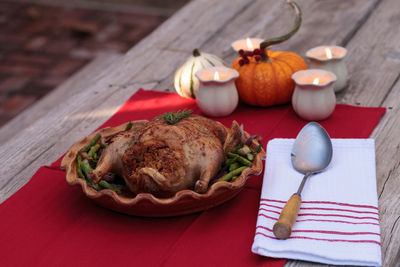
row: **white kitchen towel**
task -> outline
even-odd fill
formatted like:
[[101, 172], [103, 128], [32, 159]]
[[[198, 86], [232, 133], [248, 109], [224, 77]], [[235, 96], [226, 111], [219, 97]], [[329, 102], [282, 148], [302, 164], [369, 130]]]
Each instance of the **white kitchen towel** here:
[[277, 240], [272, 231], [274, 223], [278, 220], [280, 213], [286, 202], [297, 190], [303, 175], [292, 168], [290, 153], [295, 139], [273, 139], [268, 144], [265, 170], [254, 242], [252, 246], [253, 253], [273, 257], [304, 260], [329, 264], [381, 266], [381, 249], [378, 204], [377, 196], [374, 139], [332, 139], [333, 149], [333, 155], [331, 163], [323, 172], [310, 176], [307, 180], [302, 193], [302, 201], [298, 217], [293, 227], [291, 237], [286, 240]]

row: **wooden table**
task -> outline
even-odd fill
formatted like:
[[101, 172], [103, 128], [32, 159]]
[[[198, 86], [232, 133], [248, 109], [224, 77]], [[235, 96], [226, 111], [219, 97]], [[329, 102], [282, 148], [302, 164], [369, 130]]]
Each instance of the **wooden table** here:
[[[173, 79], [174, 71], [196, 47], [203, 51], [220, 55], [229, 65], [236, 56], [230, 47], [231, 41], [245, 37], [274, 37], [288, 30], [293, 22], [293, 12], [283, 1], [269, 0], [198, 0], [190, 2], [167, 21], [123, 56], [112, 55], [86, 69], [0, 130], [0, 202], [4, 201], [27, 182], [39, 166], [51, 163], [66, 151], [70, 145], [81, 137], [87, 135], [107, 119], [139, 88], [173, 92]], [[400, 120], [398, 116], [400, 97], [400, 0], [297, 0], [303, 11], [303, 23], [298, 33], [286, 43], [275, 46], [274, 50], [291, 50], [303, 55], [310, 48], [325, 44], [336, 44], [348, 48], [347, 64], [351, 78], [349, 87], [337, 96], [339, 102], [354, 105], [387, 107], [387, 112], [372, 135], [376, 142], [377, 177], [382, 239], [383, 266], [399, 266], [400, 258]], [[312, 263], [288, 260], [287, 266], [308, 265]]]

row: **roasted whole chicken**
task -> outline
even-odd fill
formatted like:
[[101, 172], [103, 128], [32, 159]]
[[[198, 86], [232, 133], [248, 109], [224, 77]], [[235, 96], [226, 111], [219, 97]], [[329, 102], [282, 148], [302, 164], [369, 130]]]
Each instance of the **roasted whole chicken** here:
[[131, 191], [136, 194], [144, 192], [150, 193], [158, 197], [171, 197], [177, 192], [184, 189], [192, 189], [199, 193], [203, 193], [207, 191], [210, 181], [217, 173], [225, 159], [225, 154], [238, 144], [244, 142], [244, 132], [235, 120], [232, 124], [232, 128], [228, 129], [218, 122], [196, 115], [191, 115], [171, 125], [166, 122], [161, 115], [150, 121], [136, 121], [130, 130], [119, 133], [110, 139], [107, 146], [102, 153], [97, 166], [89, 175], [94, 183], [98, 183], [106, 173], [112, 172], [122, 177]]

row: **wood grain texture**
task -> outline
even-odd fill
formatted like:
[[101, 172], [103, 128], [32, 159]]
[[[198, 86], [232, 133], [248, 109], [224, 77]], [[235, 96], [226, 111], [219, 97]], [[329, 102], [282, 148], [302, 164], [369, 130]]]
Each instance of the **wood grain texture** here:
[[[164, 91], [173, 91], [173, 75], [176, 69], [190, 54], [192, 49], [197, 47], [204, 51], [217, 54], [229, 65], [237, 55], [230, 48], [230, 42], [243, 37], [273, 37], [282, 33], [291, 27], [294, 18], [291, 9], [282, 2], [273, 0], [223, 0], [219, 1], [205, 0], [198, 0], [190, 2], [151, 34], [136, 45], [124, 56], [94, 78], [87, 87], [80, 87], [72, 97], [62, 100], [56, 110], [52, 110], [48, 115], [38, 119], [24, 131], [13, 137], [0, 147], [0, 203], [6, 199], [27, 182], [39, 166], [51, 163], [67, 150], [69, 146], [81, 137], [89, 134], [108, 118], [140, 87]], [[298, 33], [286, 43], [274, 47], [275, 50], [292, 50], [304, 56], [306, 50], [318, 45], [329, 44], [346, 45], [349, 51], [346, 60], [351, 78], [349, 87], [338, 96], [339, 102], [367, 106], [380, 106], [391, 107], [372, 135], [376, 142], [377, 176], [382, 238], [383, 266], [396, 266], [400, 261], [400, 168], [400, 123], [397, 117], [399, 113], [400, 85], [400, 32], [396, 26], [400, 24], [400, 0], [298, 0], [303, 12], [303, 24]], [[307, 266], [322, 265], [307, 262], [289, 260], [286, 266]], [[98, 72], [93, 70], [94, 76]]]
[[280, 214], [278, 221], [274, 224], [273, 228], [273, 232], [275, 236], [279, 239], [286, 239], [290, 237], [292, 231], [292, 227], [296, 220], [300, 209], [301, 200], [301, 196], [298, 194], [293, 194], [287, 202], [283, 208]]
[[346, 92], [340, 94], [340, 102], [365, 106], [382, 106], [390, 108], [372, 135], [376, 140], [377, 181], [380, 213], [383, 266], [393, 266], [400, 261], [398, 252], [400, 245], [400, 182], [399, 164], [400, 154], [400, 136], [399, 131], [400, 127], [398, 117], [399, 112], [400, 86], [399, 80], [400, 74], [400, 31], [394, 30], [393, 25], [400, 25], [400, 16], [398, 11], [400, 7], [400, 2], [395, 0], [385, 0], [380, 3], [354, 37], [348, 43], [349, 56], [352, 58], [347, 61], [351, 77], [350, 85]]
[[350, 85], [339, 97], [340, 102], [356, 105], [367, 106], [380, 106], [398, 78], [400, 70], [400, 31], [394, 29], [394, 25], [400, 25], [400, 16], [398, 11], [400, 8], [400, 1], [392, 0], [382, 0], [364, 24], [350, 41], [347, 46], [348, 52], [347, 62], [350, 78]]
[[116, 60], [121, 57], [121, 54], [113, 52], [109, 52], [100, 54], [90, 63], [63, 83], [33, 105], [24, 111], [12, 120], [4, 127], [0, 127], [0, 145], [4, 143], [11, 138], [28, 127], [39, 118], [46, 115], [51, 110], [58, 105], [61, 100], [68, 98], [76, 93], [83, 88], [90, 86], [93, 81], [97, 79], [100, 74], [110, 65]]
[[377, 172], [378, 191], [382, 242], [382, 252], [384, 256], [383, 266], [395, 266], [396, 263], [400, 263], [400, 256], [399, 252], [400, 242], [400, 169], [399, 161], [400, 157], [400, 133], [399, 135], [400, 123], [398, 116], [400, 109], [399, 101], [400, 97], [400, 81], [398, 80], [384, 102], [383, 106], [391, 107], [371, 136], [376, 139], [376, 150]]

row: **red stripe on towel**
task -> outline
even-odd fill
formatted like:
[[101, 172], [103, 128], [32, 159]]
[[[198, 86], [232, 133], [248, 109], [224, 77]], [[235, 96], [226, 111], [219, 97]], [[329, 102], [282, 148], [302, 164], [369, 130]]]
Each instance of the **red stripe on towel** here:
[[[360, 211], [344, 209], [325, 208], [320, 207], [301, 207], [300, 210], [323, 210], [340, 211], [348, 212], [359, 213], [365, 213], [377, 215], [379, 216], [378, 212], [364, 211]], [[284, 207], [274, 206], [276, 205], [271, 205], [263, 203], [259, 204], [262, 206], [266, 206], [276, 208], [282, 209]]]
[[[370, 217], [362, 217], [352, 216], [340, 214], [324, 214], [306, 213], [299, 213], [298, 216], [327, 216], [332, 217], [330, 216], [336, 217], [340, 217], [356, 219], [370, 219], [378, 221], [380, 220], [378, 218]], [[279, 214], [280, 214], [280, 212], [266, 209], [262, 208], [260, 208], [260, 210], [274, 213]]]
[[[292, 233], [319, 233], [326, 234], [345, 235], [375, 235], [380, 236], [380, 234], [375, 232], [348, 232], [336, 231], [318, 230], [293, 230]], [[273, 232], [273, 229], [267, 227], [261, 226], [257, 226], [257, 230], [259, 228]]]
[[[345, 203], [336, 202], [326, 201], [302, 201], [302, 203], [306, 203], [321, 204], [331, 204], [343, 206], [357, 207], [360, 208], [369, 208], [373, 209], [378, 210], [378, 208], [374, 206], [368, 205], [360, 205]], [[276, 200], [272, 199], [268, 199], [262, 198], [261, 201], [268, 201], [280, 203], [285, 203], [288, 201]]]
[[[314, 219], [302, 219], [300, 220], [296, 220], [296, 222], [312, 221], [323, 222], [343, 223], [348, 224], [368, 224], [378, 226], [380, 225], [378, 223], [368, 222], [352, 222], [348, 221], [332, 220]], [[277, 221], [279, 219], [263, 214], [259, 214], [259, 216], [260, 216]]]
[[258, 209], [261, 211], [265, 211], [275, 213], [279, 215], [280, 215], [280, 212], [267, 209], [263, 208]]
[[[296, 237], [291, 237], [288, 239], [306, 239], [320, 241], [337, 242], [341, 242], [360, 243], [371, 243], [376, 244], [380, 246], [381, 244], [380, 242], [373, 240], [350, 240], [332, 239], [326, 239], [314, 238], [303, 236], [294, 236]], [[277, 240], [277, 238], [273, 236], [268, 235], [261, 232], [256, 232], [255, 236], [256, 235], [261, 235], [268, 238], [275, 239]]]
[[370, 217], [361, 217], [353, 216], [338, 214], [322, 214], [306, 213], [301, 213], [297, 215], [300, 216], [334, 216], [347, 218], [358, 219], [370, 219], [378, 221], [380, 220], [378, 218]]

